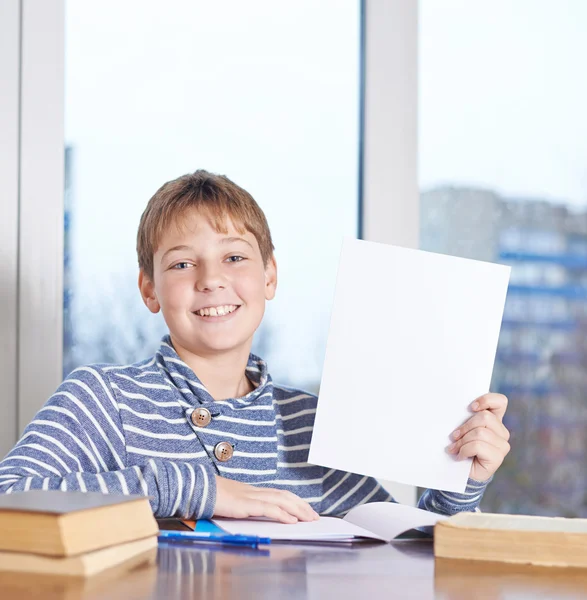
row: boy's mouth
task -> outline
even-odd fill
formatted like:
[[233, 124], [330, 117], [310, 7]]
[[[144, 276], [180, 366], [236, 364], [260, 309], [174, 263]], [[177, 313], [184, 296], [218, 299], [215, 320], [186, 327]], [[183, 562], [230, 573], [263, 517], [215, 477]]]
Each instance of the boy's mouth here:
[[206, 307], [193, 312], [198, 316], [212, 318], [218, 317], [225, 316], [234, 312], [239, 308], [239, 305], [221, 305], [217, 306]]

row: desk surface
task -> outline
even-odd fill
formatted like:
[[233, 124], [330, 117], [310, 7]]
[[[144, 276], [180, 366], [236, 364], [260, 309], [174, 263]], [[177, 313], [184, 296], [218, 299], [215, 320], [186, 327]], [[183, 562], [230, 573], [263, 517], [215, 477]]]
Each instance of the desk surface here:
[[587, 598], [587, 570], [545, 569], [494, 565], [453, 561], [434, 561], [430, 541], [400, 542], [389, 545], [363, 545], [353, 547], [273, 545], [266, 553], [250, 550], [219, 550], [181, 545], [161, 545], [158, 550], [156, 563], [146, 564], [112, 575], [100, 575], [85, 581], [46, 577], [18, 577], [0, 573], [0, 599], [5, 600], [32, 598], [55, 600], [61, 599], [160, 600], [202, 598], [225, 599], [327, 599], [343, 600], [353, 598], [368, 600], [381, 597], [424, 600], [432, 598], [462, 600], [474, 598], [508, 600], [551, 598]]

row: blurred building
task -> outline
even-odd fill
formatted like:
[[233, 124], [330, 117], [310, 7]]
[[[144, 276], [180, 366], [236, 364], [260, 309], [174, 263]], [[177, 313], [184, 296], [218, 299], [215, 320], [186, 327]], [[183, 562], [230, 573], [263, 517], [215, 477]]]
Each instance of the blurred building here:
[[564, 205], [537, 198], [503, 198], [490, 190], [444, 187], [424, 192], [421, 197], [421, 248], [432, 251], [512, 265], [512, 269], [491, 389], [506, 394], [510, 400], [506, 423], [512, 432], [511, 452], [486, 493], [483, 505], [484, 510], [519, 513], [587, 516], [587, 405], [585, 399], [587, 381], [587, 212], [573, 212]]

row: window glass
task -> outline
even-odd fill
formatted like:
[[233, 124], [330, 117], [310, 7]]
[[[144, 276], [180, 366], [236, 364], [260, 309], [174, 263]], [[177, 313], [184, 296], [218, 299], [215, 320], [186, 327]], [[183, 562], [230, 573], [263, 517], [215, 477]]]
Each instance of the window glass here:
[[264, 323], [252, 348], [267, 360], [274, 379], [316, 390], [320, 377], [341, 237], [357, 235], [358, 195], [360, 6], [357, 0], [274, 2], [267, 0], [208, 2], [201, 0], [170, 0], [162, 10], [161, 2], [105, 0], [99, 3], [68, 1], [66, 31], [66, 170], [64, 371], [89, 362], [134, 362], [154, 352], [165, 330], [164, 323], [145, 309], [138, 293], [135, 239], [140, 216], [149, 199], [162, 183], [199, 168], [225, 174], [252, 194], [267, 215], [274, 239], [279, 270], [278, 297], [269, 304]]
[[512, 433], [510, 454], [488, 489], [481, 508], [490, 511], [587, 517], [587, 271], [587, 80], [582, 74], [587, 53], [587, 3], [577, 0], [558, 3], [548, 0], [446, 1], [420, 0], [420, 138], [421, 240], [423, 249], [511, 265], [512, 271], [491, 390], [505, 393], [511, 399], [505, 421]]

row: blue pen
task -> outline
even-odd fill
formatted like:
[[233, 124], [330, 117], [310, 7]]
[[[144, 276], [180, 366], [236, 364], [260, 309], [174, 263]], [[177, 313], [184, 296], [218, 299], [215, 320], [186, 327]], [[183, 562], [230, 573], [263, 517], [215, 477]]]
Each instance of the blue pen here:
[[205, 532], [179, 531], [171, 530], [161, 530], [158, 535], [159, 539], [166, 540], [188, 541], [201, 542], [208, 542], [226, 545], [243, 546], [257, 548], [260, 544], [264, 545], [272, 543], [270, 538], [266, 538], [254, 536], [235, 534], [225, 534]]

